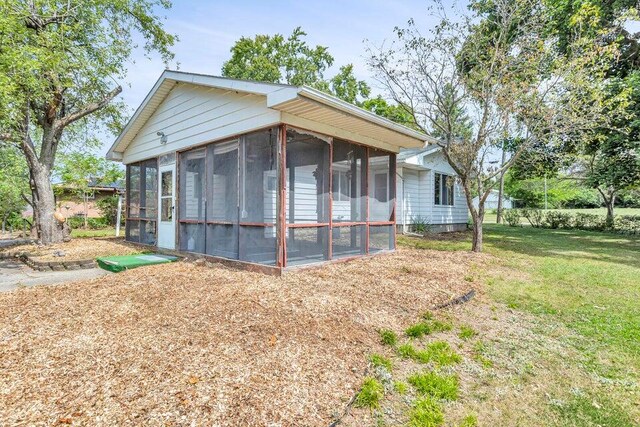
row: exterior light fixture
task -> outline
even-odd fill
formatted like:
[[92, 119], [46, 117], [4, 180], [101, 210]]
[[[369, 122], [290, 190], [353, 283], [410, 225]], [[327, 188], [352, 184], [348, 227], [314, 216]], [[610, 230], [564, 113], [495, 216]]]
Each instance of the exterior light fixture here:
[[158, 131], [157, 134], [159, 137], [160, 135], [160, 141], [162, 145], [166, 144], [168, 140], [167, 136], [162, 131]]

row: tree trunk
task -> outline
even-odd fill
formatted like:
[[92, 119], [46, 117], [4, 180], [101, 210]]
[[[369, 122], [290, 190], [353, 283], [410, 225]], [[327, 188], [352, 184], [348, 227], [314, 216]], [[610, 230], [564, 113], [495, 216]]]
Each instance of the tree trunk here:
[[607, 208], [607, 212], [606, 223], [609, 227], [612, 227], [614, 222], [614, 214], [615, 194], [613, 194], [607, 199], [605, 199], [605, 203]]
[[87, 192], [83, 192], [84, 214], [84, 229], [86, 230], [88, 226], [88, 194]]
[[39, 165], [32, 169], [32, 173], [34, 188], [34, 222], [38, 230], [38, 236], [41, 243], [47, 245], [62, 242], [63, 238], [62, 227], [54, 217], [55, 209], [55, 199], [52, 187], [50, 181], [50, 174], [47, 168]]
[[[496, 223], [498, 224], [502, 223], [503, 200], [504, 186], [504, 177], [505, 173], [504, 171], [500, 174], [499, 189], [499, 195], [497, 208], [497, 212]], [[505, 164], [506, 158], [506, 151], [503, 144], [502, 151], [502, 155], [501, 166]]]
[[472, 251], [477, 253], [482, 252], [483, 248], [483, 222], [484, 212], [472, 213], [473, 228], [472, 243]]

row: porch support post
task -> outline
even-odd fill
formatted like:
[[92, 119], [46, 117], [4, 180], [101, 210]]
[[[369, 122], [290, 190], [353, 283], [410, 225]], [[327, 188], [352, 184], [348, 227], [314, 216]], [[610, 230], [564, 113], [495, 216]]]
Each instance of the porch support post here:
[[285, 207], [286, 199], [286, 125], [283, 124], [279, 126], [279, 134], [277, 148], [277, 165], [278, 191], [276, 211], [277, 215], [276, 226], [277, 258], [276, 263], [277, 267], [282, 268], [286, 267], [286, 211]]

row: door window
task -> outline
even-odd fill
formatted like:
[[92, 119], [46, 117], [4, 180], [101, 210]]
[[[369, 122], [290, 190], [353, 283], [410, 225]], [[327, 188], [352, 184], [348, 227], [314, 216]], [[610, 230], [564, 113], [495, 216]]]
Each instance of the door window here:
[[173, 209], [173, 171], [163, 171], [161, 177], [161, 221], [172, 221]]

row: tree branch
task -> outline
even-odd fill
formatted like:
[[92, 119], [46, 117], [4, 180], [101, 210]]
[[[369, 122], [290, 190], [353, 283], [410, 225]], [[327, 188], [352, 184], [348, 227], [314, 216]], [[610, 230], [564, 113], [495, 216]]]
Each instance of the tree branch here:
[[57, 121], [57, 126], [61, 129], [78, 120], [104, 107], [114, 98], [121, 93], [123, 87], [118, 86], [103, 97], [100, 101], [87, 104], [81, 109], [65, 116]]

